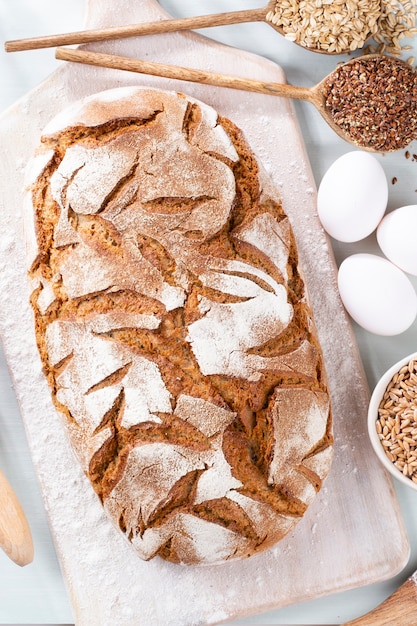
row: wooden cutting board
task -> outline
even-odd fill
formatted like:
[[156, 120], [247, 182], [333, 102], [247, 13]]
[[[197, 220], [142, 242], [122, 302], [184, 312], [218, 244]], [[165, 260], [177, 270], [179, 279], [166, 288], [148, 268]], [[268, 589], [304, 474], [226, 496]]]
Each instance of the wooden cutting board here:
[[[401, 571], [409, 557], [409, 546], [392, 485], [372, 453], [366, 435], [366, 414], [369, 394], [352, 329], [337, 295], [336, 268], [328, 242], [316, 217], [316, 189], [292, 103], [276, 98], [78, 65], [64, 65], [0, 118], [0, 205], [2, 224], [0, 239], [0, 287], [3, 302], [0, 311], [0, 332], [14, 383], [64, 577], [73, 606], [77, 626], [165, 626], [213, 624], [386, 579]], [[32, 329], [33, 320], [28, 303], [22, 224], [23, 170], [37, 144], [42, 127], [61, 109], [79, 98], [110, 87], [139, 84], [183, 91], [211, 105], [243, 129], [251, 145], [281, 190], [284, 206], [292, 222], [298, 243], [325, 357], [332, 396], [336, 444], [333, 468], [321, 492], [296, 529], [272, 550], [242, 562], [203, 568], [177, 566], [156, 560], [145, 564], [106, 519], [68, 444], [41, 372]], [[91, 45], [91, 49], [273, 81], [285, 81], [282, 69], [270, 61], [208, 40], [192, 32], [166, 35]], [[167, 17], [155, 0], [130, 1], [89, 0], [86, 26], [92, 28]]]

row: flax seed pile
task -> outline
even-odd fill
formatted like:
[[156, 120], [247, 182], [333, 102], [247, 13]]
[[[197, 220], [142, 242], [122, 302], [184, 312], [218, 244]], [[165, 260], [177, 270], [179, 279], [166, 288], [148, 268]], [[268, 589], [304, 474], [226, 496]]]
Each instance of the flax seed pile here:
[[385, 392], [378, 410], [378, 417], [376, 421], [376, 429], [387, 457], [406, 477], [417, 483], [417, 361], [412, 360], [399, 371], [391, 380]]
[[382, 55], [378, 57], [359, 57], [343, 65], [329, 76], [324, 85], [325, 106], [335, 123], [360, 147], [366, 147], [381, 151], [391, 151], [406, 147], [417, 135], [417, 71], [409, 64], [399, 59]]

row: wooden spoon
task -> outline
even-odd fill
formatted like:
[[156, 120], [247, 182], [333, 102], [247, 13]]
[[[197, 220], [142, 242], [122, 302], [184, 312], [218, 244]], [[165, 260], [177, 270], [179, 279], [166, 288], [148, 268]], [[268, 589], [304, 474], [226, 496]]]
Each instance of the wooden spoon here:
[[[383, 103], [389, 117], [385, 125], [380, 121], [369, 132], [369, 120], [363, 119], [363, 132], [360, 136], [360, 114], [371, 97], [368, 83], [361, 82], [359, 92], [356, 97], [360, 99], [355, 118], [351, 127], [342, 120], [336, 120], [331, 108], [326, 103], [329, 80], [342, 68], [348, 69], [358, 63], [369, 64], [374, 60], [381, 61], [387, 66], [384, 70], [390, 76], [399, 67], [401, 71], [414, 78], [415, 72], [407, 63], [396, 58], [375, 54], [362, 56], [343, 64], [316, 85], [309, 88], [255, 80], [169, 65], [83, 50], [66, 48], [59, 48], [55, 51], [57, 59], [111, 68], [216, 86], [237, 89], [308, 101], [314, 105], [331, 128], [346, 141], [368, 151], [377, 152], [387, 152], [404, 148], [417, 136], [417, 118], [416, 114], [417, 94], [407, 90], [407, 102], [405, 107], [409, 114], [398, 115], [397, 109], [390, 113], [389, 101]], [[391, 134], [387, 137], [387, 122], [403, 125], [396, 128], [395, 143]], [[381, 98], [385, 97], [380, 87], [381, 83], [378, 79], [378, 88], [374, 87], [375, 97]], [[352, 111], [352, 103], [348, 102], [347, 115]]]
[[[380, 15], [380, 3], [372, 0], [362, 16], [358, 5], [352, 9], [351, 22], [346, 14], [347, 4], [343, 3], [341, 10], [333, 9], [330, 2], [322, 13], [314, 16], [317, 27], [317, 33], [307, 35], [299, 23], [292, 32], [291, 27], [282, 25], [276, 16], [280, 6], [279, 0], [270, 0], [266, 7], [194, 17], [162, 20], [153, 22], [68, 33], [9, 41], [5, 43], [5, 50], [9, 52], [92, 42], [137, 36], [235, 24], [249, 22], [265, 22], [292, 41], [313, 51], [328, 54], [339, 54], [362, 47], [367, 39], [375, 33], [377, 21]], [[296, 9], [286, 19], [293, 25], [300, 17]], [[335, 39], [334, 34], [334, 18], [341, 23], [339, 36]], [[329, 18], [326, 13], [333, 13]]]
[[13, 561], [20, 566], [24, 566], [32, 562], [34, 554], [34, 550], [31, 532], [28, 522], [17, 496], [4, 474], [0, 470], [0, 546], [9, 557]]
[[394, 593], [378, 606], [367, 614], [352, 621], [347, 622], [342, 626], [416, 626], [417, 622], [417, 571], [405, 581]]

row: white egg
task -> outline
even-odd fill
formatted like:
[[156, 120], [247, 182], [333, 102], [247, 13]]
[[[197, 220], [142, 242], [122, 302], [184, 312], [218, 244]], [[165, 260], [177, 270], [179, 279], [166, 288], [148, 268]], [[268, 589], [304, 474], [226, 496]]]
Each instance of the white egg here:
[[353, 242], [361, 240], [369, 235], [376, 229], [386, 210], [388, 199], [388, 185], [385, 173], [380, 163], [372, 154], [362, 151], [352, 151], [341, 156], [332, 164], [323, 177], [318, 189], [317, 206], [319, 219], [327, 233], [335, 239], [344, 242]]
[[417, 314], [417, 295], [411, 282], [404, 272], [385, 258], [376, 255], [365, 253], [359, 253], [348, 257], [341, 263], [338, 274], [338, 287], [343, 304], [350, 315], [360, 326], [375, 334], [389, 336], [400, 334], [411, 326]]
[[387, 258], [404, 271], [413, 275], [417, 275], [417, 205], [408, 205], [399, 208], [387, 214], [382, 220], [377, 229], [377, 238], [380, 248]]

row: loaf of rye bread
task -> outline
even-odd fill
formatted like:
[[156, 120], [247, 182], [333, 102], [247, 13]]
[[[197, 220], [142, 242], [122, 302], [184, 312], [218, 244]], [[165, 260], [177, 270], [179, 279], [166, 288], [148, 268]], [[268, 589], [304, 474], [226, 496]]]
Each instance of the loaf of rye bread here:
[[331, 464], [333, 443], [330, 405], [322, 354], [297, 257], [296, 243], [278, 193], [239, 129], [204, 103], [178, 93], [137, 87], [114, 89], [92, 96], [62, 112], [44, 130], [39, 148], [29, 165], [25, 213], [28, 263], [37, 345], [57, 412], [62, 415], [68, 437], [107, 514], [144, 560], [159, 556], [175, 563], [209, 564], [247, 557], [273, 546], [299, 521], [319, 490]]

